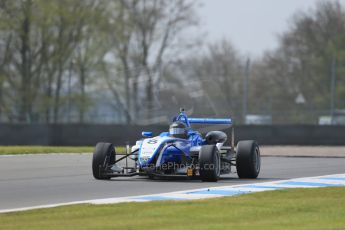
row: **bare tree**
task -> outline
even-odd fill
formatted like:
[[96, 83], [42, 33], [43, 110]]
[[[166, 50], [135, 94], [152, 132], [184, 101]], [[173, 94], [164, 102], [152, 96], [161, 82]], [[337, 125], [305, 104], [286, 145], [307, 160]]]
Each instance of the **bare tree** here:
[[[142, 1], [132, 0], [130, 1], [121, 1], [120, 8], [116, 17], [116, 21], [120, 22], [114, 32], [116, 38], [114, 43], [115, 49], [115, 56], [118, 56], [122, 64], [121, 69], [125, 79], [126, 99], [126, 107], [129, 112], [132, 103], [134, 117], [138, 118], [137, 112], [146, 107], [148, 112], [154, 108], [154, 89], [161, 75], [161, 69], [164, 64], [163, 59], [164, 56], [174, 43], [176, 38], [182, 31], [190, 26], [196, 24], [194, 10], [195, 6], [194, 2], [184, 0], [172, 1], [162, 0]], [[138, 93], [140, 90], [138, 81], [146, 81], [145, 92], [146, 101], [140, 100]], [[127, 122], [131, 121], [130, 114], [128, 111], [127, 116]], [[132, 94], [132, 100], [129, 98]]]
[[[100, 1], [88, 1], [78, 2], [62, 1], [26, 0], [22, 1], [16, 0], [11, 1], [3, 0], [0, 5], [2, 27], [0, 29], [0, 49], [4, 51], [0, 58], [1, 62], [0, 69], [1, 76], [6, 80], [6, 84], [10, 84], [10, 89], [3, 92], [9, 99], [5, 101], [12, 101], [11, 112], [21, 122], [30, 122], [34, 120], [39, 120], [43, 111], [45, 115], [45, 121], [50, 122], [53, 115], [53, 122], [58, 122], [61, 114], [61, 109], [66, 101], [60, 97], [65, 97], [64, 89], [70, 65], [80, 47], [83, 39], [91, 39], [92, 34], [87, 34], [90, 30], [86, 28], [94, 27], [91, 18], [99, 18], [102, 11], [94, 7], [100, 5]], [[81, 87], [80, 93], [82, 98], [85, 98], [85, 69], [81, 68], [82, 77], [80, 77]], [[99, 54], [95, 53], [92, 58]]]
[[[6, 24], [2, 32], [5, 38], [5, 52], [3, 58], [2, 70], [1, 71], [6, 80], [17, 93], [18, 97], [14, 98], [13, 99], [17, 106], [15, 113], [21, 123], [32, 119], [32, 107], [34, 99], [36, 95], [34, 88], [35, 83], [37, 82], [37, 77], [33, 74], [38, 70], [39, 66], [35, 63], [37, 59], [37, 54], [39, 51], [39, 47], [34, 44], [31, 40], [32, 26], [32, 12], [33, 4], [31, 0], [27, 0], [20, 3], [17, 1], [13, 2], [7, 1], [3, 1], [1, 5], [1, 13], [4, 24]], [[11, 18], [16, 15], [15, 19]], [[14, 94], [11, 95], [13, 98]]]
[[[318, 2], [315, 9], [309, 12], [300, 12], [294, 15], [290, 28], [280, 36], [280, 46], [275, 50], [267, 53], [264, 58], [257, 71], [257, 77], [271, 83], [259, 90], [263, 93], [270, 92], [270, 103], [278, 117], [276, 122], [316, 122], [319, 115], [325, 115], [324, 111], [328, 110], [331, 92], [330, 87], [332, 60], [336, 58], [337, 66], [343, 66], [344, 58], [345, 10], [338, 1]], [[339, 106], [343, 100], [339, 98], [344, 98], [345, 94], [340, 94], [343, 88], [340, 77], [337, 86], [337, 92]], [[303, 105], [295, 104], [295, 100], [298, 94], [302, 94], [307, 102]], [[337, 68], [337, 75], [343, 75], [345, 69]]]
[[[243, 73], [243, 61], [240, 55], [233, 46], [229, 40], [220, 40], [208, 45], [207, 49], [202, 52], [190, 56], [176, 63], [167, 69], [164, 75], [164, 80], [167, 93], [166, 97], [173, 95], [176, 102], [172, 101], [168, 101], [167, 105], [183, 105], [187, 108], [192, 108], [195, 113], [202, 113], [211, 116], [231, 116], [237, 118], [241, 118], [241, 104]], [[165, 110], [169, 110], [169, 108], [164, 107]], [[163, 99], [168, 100], [168, 98]]]
[[1, 111], [7, 110], [9, 120], [24, 122], [64, 122], [67, 107], [74, 107], [78, 111], [80, 123], [84, 121], [89, 105], [87, 89], [89, 84], [94, 86], [88, 88], [95, 88], [94, 82], [99, 81], [98, 75], [105, 75], [108, 87], [115, 98], [116, 106], [123, 113], [127, 123], [132, 123], [135, 118], [143, 117], [144, 113], [139, 111], [148, 111], [152, 110], [162, 71], [172, 50], [176, 51], [178, 35], [196, 22], [194, 13], [195, 3], [189, 0], [179, 0], [175, 1], [159, 0], [100, 1], [36, 0], [1, 0], [0, 5], [0, 51], [0, 95]]

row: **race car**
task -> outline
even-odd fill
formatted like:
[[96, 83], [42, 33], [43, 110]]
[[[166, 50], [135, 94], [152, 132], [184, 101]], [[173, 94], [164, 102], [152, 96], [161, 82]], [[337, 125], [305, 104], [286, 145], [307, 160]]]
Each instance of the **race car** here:
[[[228, 174], [232, 172], [232, 168], [235, 167], [239, 178], [257, 178], [259, 174], [261, 165], [260, 150], [256, 141], [252, 140], [238, 141], [236, 149], [234, 145], [234, 131], [231, 118], [189, 118], [182, 108], [180, 113], [175, 117], [170, 125], [168, 132], [163, 132], [153, 138], [152, 132], [145, 131], [142, 133], [143, 138], [137, 141], [135, 145], [125, 155], [118, 157], [112, 143], [97, 143], [95, 150], [93, 154], [92, 167], [94, 179], [107, 180], [113, 177], [128, 177], [140, 175], [147, 176], [152, 179], [165, 177], [170, 178], [183, 177], [201, 179], [202, 181], [215, 182], [219, 179], [221, 174]], [[210, 131], [204, 136], [200, 133], [192, 129], [191, 124], [200, 124], [225, 125], [232, 128], [230, 145], [226, 146], [227, 140], [227, 136], [225, 132], [219, 131]], [[128, 167], [128, 160], [134, 161], [133, 165]]]

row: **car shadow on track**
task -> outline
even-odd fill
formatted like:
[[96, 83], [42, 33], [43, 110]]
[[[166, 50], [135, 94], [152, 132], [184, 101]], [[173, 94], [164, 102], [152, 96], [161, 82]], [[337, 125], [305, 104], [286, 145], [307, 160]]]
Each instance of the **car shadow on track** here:
[[145, 181], [153, 183], [155, 182], [159, 182], [159, 183], [163, 182], [167, 182], [176, 183], [176, 182], [181, 183], [191, 183], [195, 184], [197, 183], [201, 184], [205, 183], [212, 184], [225, 184], [234, 183], [238, 184], [249, 183], [257, 183], [270, 181], [275, 180], [283, 180], [280, 178], [266, 178], [246, 179], [241, 179], [236, 176], [223, 176], [216, 182], [202, 182], [200, 179], [196, 178], [159, 178], [151, 179], [147, 177], [143, 176], [143, 177], [122, 178], [112, 178], [109, 182], [123, 181], [130, 182], [136, 182], [141, 181], [139, 182]]

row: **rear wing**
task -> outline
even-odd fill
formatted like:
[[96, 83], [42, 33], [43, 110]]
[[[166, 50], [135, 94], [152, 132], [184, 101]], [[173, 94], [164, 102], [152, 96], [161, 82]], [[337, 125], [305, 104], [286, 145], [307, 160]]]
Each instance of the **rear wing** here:
[[231, 128], [231, 149], [233, 150], [235, 149], [234, 145], [235, 141], [234, 133], [234, 129], [232, 125], [232, 119], [230, 118], [188, 118], [186, 114], [184, 113], [184, 109], [180, 109], [180, 114], [172, 120], [175, 121], [181, 121], [185, 123], [189, 128], [190, 126], [190, 124], [204, 124], [229, 125]]
[[179, 115], [172, 120], [175, 121], [181, 121], [185, 123], [189, 128], [190, 126], [190, 124], [211, 124], [227, 125], [232, 126], [232, 119], [230, 118], [188, 118], [186, 114], [185, 115], [184, 110], [181, 110]]
[[220, 124], [232, 125], [232, 119], [230, 118], [187, 118], [188, 122], [191, 124], [217, 124], [222, 125]]

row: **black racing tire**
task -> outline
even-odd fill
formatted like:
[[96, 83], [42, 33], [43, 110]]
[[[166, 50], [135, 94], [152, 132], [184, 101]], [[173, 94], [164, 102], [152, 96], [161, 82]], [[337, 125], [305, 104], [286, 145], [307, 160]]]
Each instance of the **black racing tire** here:
[[244, 141], [239, 141], [237, 145], [236, 167], [238, 176], [240, 178], [257, 178], [260, 172], [261, 167], [261, 163], [260, 150], [258, 145], [256, 141], [251, 140], [248, 140]]
[[214, 145], [205, 145], [201, 147], [199, 154], [199, 165], [200, 169], [199, 169], [201, 180], [205, 182], [217, 182], [220, 176], [220, 156], [216, 146]]
[[108, 166], [115, 163], [115, 154], [116, 156], [115, 150], [112, 144], [110, 143], [105, 143], [101, 142], [96, 144], [95, 150], [93, 154], [92, 166], [92, 170], [94, 178], [100, 180], [107, 180], [111, 178], [110, 176], [106, 176], [101, 173], [106, 169], [107, 165]]

